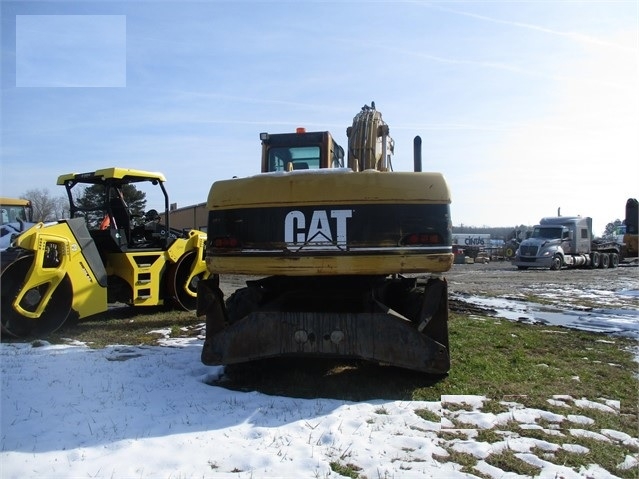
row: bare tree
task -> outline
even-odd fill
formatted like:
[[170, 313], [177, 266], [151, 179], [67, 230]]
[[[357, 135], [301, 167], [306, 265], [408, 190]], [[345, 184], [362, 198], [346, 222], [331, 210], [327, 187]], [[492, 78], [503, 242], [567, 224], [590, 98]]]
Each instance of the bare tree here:
[[53, 221], [68, 216], [67, 198], [62, 196], [56, 197], [52, 196], [48, 189], [33, 189], [29, 190], [22, 195], [23, 198], [27, 199], [31, 202], [34, 221]]

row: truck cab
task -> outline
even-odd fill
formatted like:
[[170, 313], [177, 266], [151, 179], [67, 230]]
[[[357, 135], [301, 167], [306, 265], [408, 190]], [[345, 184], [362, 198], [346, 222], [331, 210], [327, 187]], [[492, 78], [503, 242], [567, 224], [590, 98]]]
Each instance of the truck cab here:
[[534, 226], [529, 238], [522, 241], [515, 255], [513, 264], [520, 269], [537, 268], [548, 268], [552, 270], [559, 270], [562, 266], [579, 265], [586, 264], [589, 260], [589, 255], [591, 251], [592, 233], [592, 219], [579, 217], [548, 217], [542, 219], [539, 224]]

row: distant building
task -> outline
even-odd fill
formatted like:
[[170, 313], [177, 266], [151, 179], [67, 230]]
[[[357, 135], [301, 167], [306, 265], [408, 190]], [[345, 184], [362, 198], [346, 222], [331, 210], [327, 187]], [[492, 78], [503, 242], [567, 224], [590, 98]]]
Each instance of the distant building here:
[[[177, 208], [177, 204], [173, 203], [170, 207], [169, 215], [170, 219], [170, 227], [180, 229], [194, 229], [206, 232], [207, 230], [208, 211], [206, 207], [206, 203], [202, 203], [181, 208]], [[164, 214], [161, 214], [162, 221], [164, 221]]]

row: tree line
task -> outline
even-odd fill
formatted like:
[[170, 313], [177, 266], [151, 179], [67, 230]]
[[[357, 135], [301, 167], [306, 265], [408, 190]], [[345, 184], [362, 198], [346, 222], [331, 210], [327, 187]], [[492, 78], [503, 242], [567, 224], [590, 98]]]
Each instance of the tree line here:
[[[25, 192], [21, 197], [27, 200], [31, 203], [33, 222], [47, 222], [70, 217], [69, 197], [63, 195], [53, 196], [47, 188], [42, 189], [32, 189]], [[104, 195], [105, 191], [103, 185], [91, 185], [80, 190], [74, 198], [74, 202], [80, 213], [75, 216], [85, 216], [90, 227], [95, 227], [103, 217], [104, 211]], [[122, 195], [129, 208], [131, 214], [143, 215], [146, 204], [146, 194], [131, 184], [124, 184], [122, 188]]]
[[[30, 201], [32, 206], [33, 221], [53, 221], [70, 216], [68, 198], [64, 196], [53, 196], [47, 188], [42, 189], [32, 189], [25, 192], [21, 197]], [[507, 241], [514, 238], [518, 232], [524, 233], [532, 227], [528, 225], [520, 225], [513, 227], [492, 227], [484, 226], [480, 227], [461, 225], [452, 227], [452, 233], [490, 234], [491, 238]], [[84, 189], [75, 200], [76, 204], [86, 210], [96, 209], [95, 205], [100, 204], [100, 195], [104, 192], [100, 185], [93, 185]], [[123, 192], [125, 200], [134, 214], [143, 212], [145, 205], [145, 194], [137, 189], [134, 185], [124, 185]], [[619, 219], [615, 219], [607, 224], [603, 233], [604, 238], [611, 236], [616, 232], [616, 228], [624, 223]], [[96, 221], [91, 215], [86, 218], [91, 222]]]

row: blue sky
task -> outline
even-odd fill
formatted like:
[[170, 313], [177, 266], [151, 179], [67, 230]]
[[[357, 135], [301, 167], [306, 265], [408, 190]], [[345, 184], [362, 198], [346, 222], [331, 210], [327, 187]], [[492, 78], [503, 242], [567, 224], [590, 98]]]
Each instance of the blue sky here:
[[411, 170], [413, 136], [422, 136], [424, 170], [443, 172], [451, 186], [453, 225], [494, 226], [533, 224], [543, 217], [557, 214], [592, 216], [598, 235], [609, 221], [623, 217], [626, 198], [639, 196], [639, 1], [538, 2], [222, 1], [37, 2], [1, 1], [2, 41], [1, 195], [18, 197], [31, 188], [47, 188], [53, 195], [64, 193], [55, 183], [59, 174], [119, 166], [164, 172], [171, 200], [181, 206], [204, 202], [212, 182], [234, 176], [247, 176], [259, 172], [259, 132], [289, 132], [302, 125], [310, 130], [330, 130], [341, 145], [346, 146], [346, 128], [363, 105], [375, 101], [395, 140], [394, 170]]

